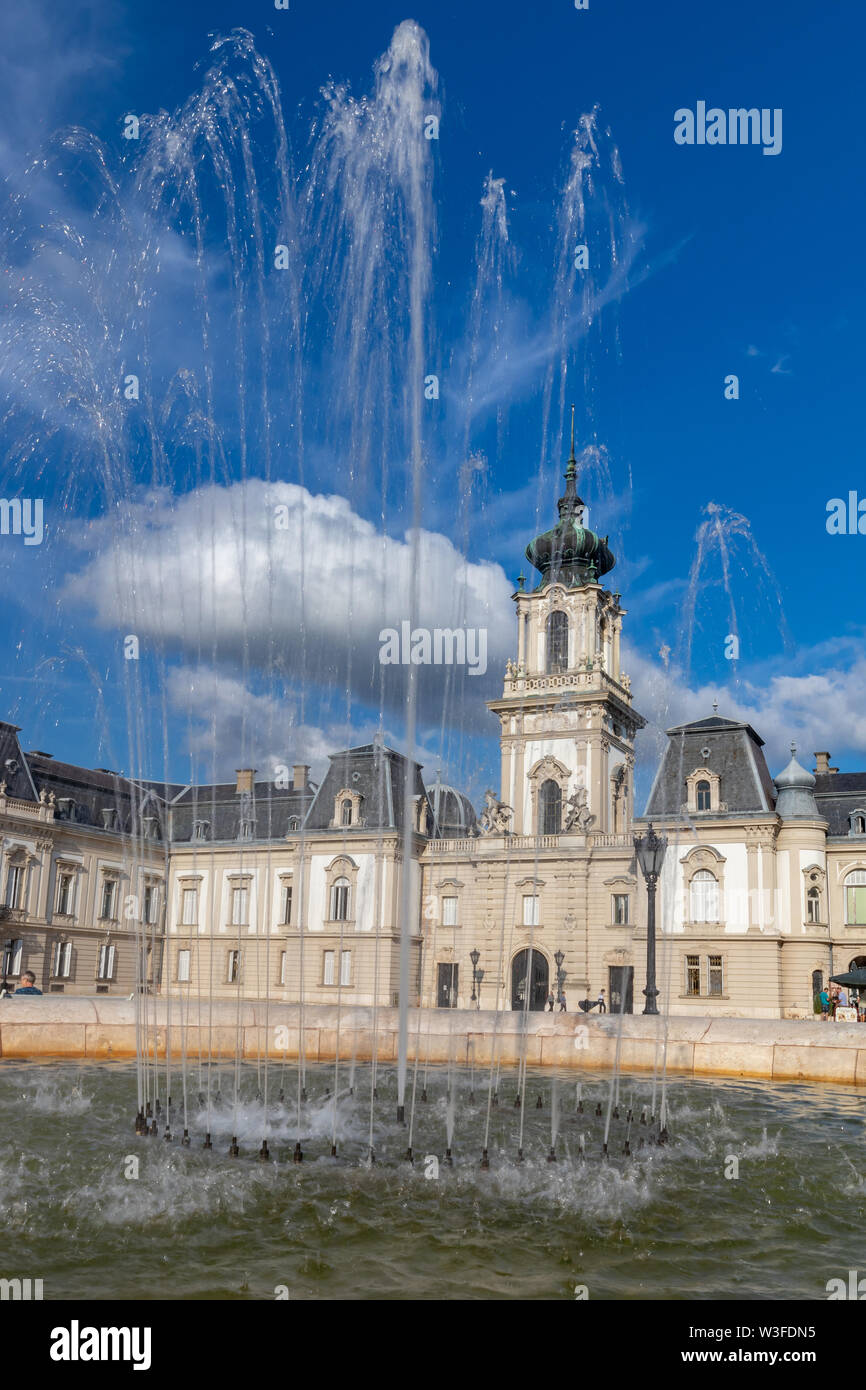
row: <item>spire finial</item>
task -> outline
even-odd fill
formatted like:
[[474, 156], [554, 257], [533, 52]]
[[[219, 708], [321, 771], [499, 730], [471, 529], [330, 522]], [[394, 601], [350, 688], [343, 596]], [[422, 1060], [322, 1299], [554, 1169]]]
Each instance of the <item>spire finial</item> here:
[[713, 704], [713, 708], [714, 714], [717, 714], [719, 706], [718, 704], [718, 700], [714, 698]]
[[797, 748], [797, 744], [792, 741], [790, 745], [791, 752], [792, 758], [796, 758]]

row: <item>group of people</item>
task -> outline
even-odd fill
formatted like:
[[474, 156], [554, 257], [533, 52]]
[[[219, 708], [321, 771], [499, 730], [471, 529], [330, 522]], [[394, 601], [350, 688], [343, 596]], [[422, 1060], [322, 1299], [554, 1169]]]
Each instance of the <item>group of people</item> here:
[[857, 1011], [857, 1021], [866, 1023], [866, 993], [862, 994], [853, 989], [849, 991], [838, 985], [832, 983], [828, 986], [824, 985], [815, 997], [816, 1012], [820, 1012], [821, 1020], [826, 1021], [830, 1018], [835, 1019], [839, 1008], [855, 1007]]
[[[568, 1012], [565, 991], [561, 988], [556, 998], [551, 990], [547, 999], [547, 1010], [553, 1013], [555, 1004], [559, 1003], [559, 1012]], [[581, 1007], [587, 1012], [596, 1005], [601, 1013], [607, 1013], [607, 1008], [604, 988], [599, 991], [597, 999], [591, 1002], [587, 1000], [581, 1001]]]

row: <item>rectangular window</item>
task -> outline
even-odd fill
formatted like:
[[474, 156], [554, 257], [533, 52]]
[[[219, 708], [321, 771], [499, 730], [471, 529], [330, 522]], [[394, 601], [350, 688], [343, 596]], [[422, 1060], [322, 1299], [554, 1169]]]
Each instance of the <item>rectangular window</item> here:
[[142, 919], [145, 924], [153, 924], [156, 919], [156, 890], [154, 885], [150, 883], [146, 883], [144, 887], [143, 896], [143, 900]]
[[11, 939], [4, 942], [3, 955], [3, 979], [20, 976], [22, 965], [23, 939]]
[[97, 979], [102, 980], [110, 980], [114, 978], [115, 955], [115, 947], [112, 943], [108, 945], [102, 945], [99, 949], [97, 971]]
[[629, 894], [613, 894], [613, 922], [617, 925], [625, 925], [629, 923]]
[[345, 949], [341, 954], [341, 971], [340, 982], [341, 986], [347, 986], [351, 984], [351, 951]]
[[227, 979], [228, 983], [238, 983], [240, 976], [240, 951], [236, 950], [232, 950], [228, 952], [227, 963]]
[[721, 996], [723, 993], [723, 972], [722, 957], [717, 955], [708, 957], [708, 991], [710, 996]]
[[194, 887], [185, 887], [182, 891], [182, 925], [194, 925], [197, 923], [198, 911], [198, 889]]
[[335, 952], [332, 950], [324, 952], [323, 975], [323, 985], [334, 985]]
[[117, 892], [117, 884], [116, 880], [107, 878], [103, 880], [102, 891], [102, 903], [100, 915], [102, 919], [114, 920], [115, 916], [115, 907]]
[[73, 874], [68, 872], [60, 872], [58, 879], [57, 902], [57, 914], [62, 915], [72, 915]]
[[6, 903], [8, 907], [16, 909], [21, 907], [23, 894], [25, 870], [23, 865], [10, 864], [7, 872]]
[[53, 948], [51, 973], [54, 978], [61, 979], [69, 979], [71, 974], [72, 952], [72, 942], [56, 942]]
[[456, 896], [447, 896], [442, 898], [442, 922], [444, 926], [457, 926], [457, 912], [458, 900]]
[[190, 963], [191, 953], [189, 949], [182, 949], [178, 951], [177, 962], [177, 982], [188, 983], [190, 980]]
[[523, 895], [523, 926], [539, 926], [539, 899], [537, 895]]
[[232, 925], [246, 925], [248, 918], [248, 889], [246, 884], [232, 887], [231, 894], [232, 911], [231, 920]]
[[280, 954], [279, 973], [278, 983], [283, 986], [286, 984], [287, 968], [287, 952], [283, 951]]
[[283, 885], [282, 906], [282, 924], [287, 925], [291, 925], [292, 919], [292, 909], [293, 887], [291, 883], [286, 883]]
[[693, 955], [687, 955], [685, 959], [686, 961], [686, 995], [695, 997], [700, 995], [700, 960], [699, 956]]
[[850, 925], [866, 925], [866, 885], [861, 886], [847, 886], [846, 891], [846, 923]]

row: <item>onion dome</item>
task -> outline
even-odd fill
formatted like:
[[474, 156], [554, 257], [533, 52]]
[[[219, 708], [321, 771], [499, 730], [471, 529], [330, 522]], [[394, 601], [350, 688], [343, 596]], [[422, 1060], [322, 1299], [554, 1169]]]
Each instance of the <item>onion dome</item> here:
[[476, 826], [476, 816], [475, 811], [468, 797], [456, 789], [438, 781], [427, 793], [433, 810], [435, 829], [435, 834], [442, 838], [461, 838], [474, 835]]
[[615, 566], [615, 558], [607, 544], [608, 537], [601, 537], [584, 525], [585, 505], [576, 490], [577, 463], [574, 452], [574, 417], [572, 411], [572, 434], [571, 451], [565, 475], [566, 491], [558, 501], [559, 521], [552, 529], [538, 536], [526, 547], [525, 556], [542, 575], [538, 589], [557, 582], [573, 587], [597, 583], [600, 578]]
[[784, 820], [796, 818], [811, 819], [822, 819], [814, 797], [815, 777], [796, 760], [796, 744], [791, 744], [792, 759], [785, 768], [774, 780], [778, 793], [775, 809], [777, 814]]

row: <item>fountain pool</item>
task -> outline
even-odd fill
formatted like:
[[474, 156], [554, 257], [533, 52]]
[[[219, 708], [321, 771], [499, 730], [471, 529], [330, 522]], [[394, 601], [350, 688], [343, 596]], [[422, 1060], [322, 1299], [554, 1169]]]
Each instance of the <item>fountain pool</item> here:
[[[197, 1106], [191, 1107], [190, 1147], [131, 1133], [137, 1080], [131, 1064], [0, 1063], [0, 1104], [7, 1119], [0, 1145], [0, 1215], [5, 1235], [2, 1275], [43, 1279], [45, 1299], [520, 1299], [733, 1300], [826, 1299], [826, 1282], [858, 1266], [866, 1191], [862, 1095], [842, 1087], [672, 1078], [668, 1084], [669, 1146], [637, 1148], [640, 1109], [651, 1101], [652, 1079], [623, 1073], [620, 1082], [622, 1120], [612, 1126], [609, 1160], [600, 1158], [604, 1121], [594, 1114], [609, 1092], [609, 1076], [567, 1075], [527, 1070], [522, 1163], [517, 1162], [516, 1070], [502, 1070], [490, 1131], [490, 1169], [479, 1167], [488, 1091], [466, 1070], [453, 1073], [454, 1167], [443, 1164], [448, 1123], [447, 1071], [430, 1068], [427, 1104], [415, 1104], [414, 1167], [404, 1161], [407, 1129], [394, 1122], [397, 1068], [380, 1066], [377, 1073], [376, 1164], [365, 1167], [370, 1069], [359, 1064], [337, 1101], [338, 1159], [329, 1157], [333, 1120], [333, 1068], [310, 1066], [303, 1114], [304, 1163], [291, 1163], [297, 1117], [288, 1079], [287, 1106], [270, 1106], [270, 1162], [257, 1161], [262, 1119], [255, 1066], [243, 1066], [238, 1112], [240, 1158], [229, 1158], [234, 1108], [211, 1107], [212, 1151], [204, 1151]], [[557, 1163], [548, 1163], [553, 1085], [556, 1089]], [[622, 1154], [628, 1106], [634, 1109], [631, 1158]], [[586, 1135], [586, 1162], [578, 1156], [580, 1134]]]

